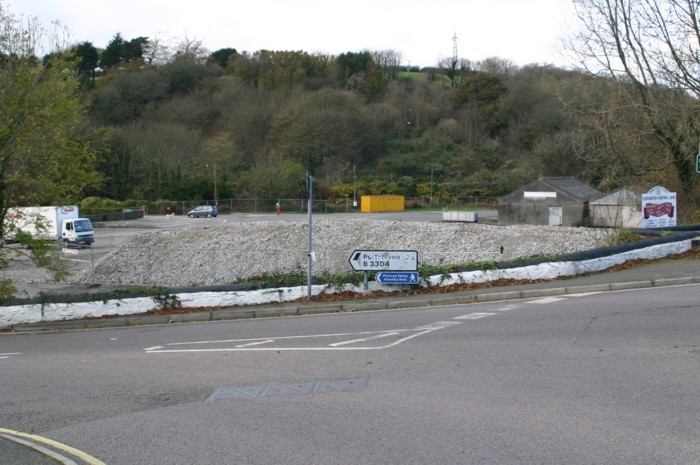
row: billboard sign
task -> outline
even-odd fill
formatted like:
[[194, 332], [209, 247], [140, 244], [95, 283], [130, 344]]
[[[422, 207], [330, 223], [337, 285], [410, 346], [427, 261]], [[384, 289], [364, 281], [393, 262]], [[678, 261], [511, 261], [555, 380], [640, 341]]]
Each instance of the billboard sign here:
[[642, 209], [643, 215], [642, 228], [663, 228], [677, 226], [677, 217], [676, 192], [670, 192], [664, 187], [658, 186], [653, 188], [648, 192], [642, 195]]

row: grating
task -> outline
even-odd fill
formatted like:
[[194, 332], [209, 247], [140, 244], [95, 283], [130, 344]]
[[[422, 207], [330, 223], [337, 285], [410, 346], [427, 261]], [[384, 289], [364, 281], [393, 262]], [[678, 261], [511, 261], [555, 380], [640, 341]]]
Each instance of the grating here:
[[229, 388], [225, 387], [217, 389], [214, 393], [210, 395], [207, 401], [248, 399], [281, 396], [289, 396], [314, 394], [336, 392], [350, 392], [363, 390], [367, 386], [368, 380], [368, 376], [362, 376], [353, 378], [341, 379], [330, 379], [301, 382], [277, 383], [275, 382], [261, 385]]

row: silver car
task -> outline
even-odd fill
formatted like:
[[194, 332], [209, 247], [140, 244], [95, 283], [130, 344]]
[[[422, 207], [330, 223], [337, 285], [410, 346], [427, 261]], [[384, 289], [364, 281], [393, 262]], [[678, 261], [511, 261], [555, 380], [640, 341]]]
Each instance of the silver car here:
[[192, 218], [203, 217], [209, 218], [212, 217], [217, 217], [218, 213], [218, 210], [216, 206], [210, 206], [204, 205], [206, 206], [199, 206], [192, 210], [187, 213], [188, 217]]

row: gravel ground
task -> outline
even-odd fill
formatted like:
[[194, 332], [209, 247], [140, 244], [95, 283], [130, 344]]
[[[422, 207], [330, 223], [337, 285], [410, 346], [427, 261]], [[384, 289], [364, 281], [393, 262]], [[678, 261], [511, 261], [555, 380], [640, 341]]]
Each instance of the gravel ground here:
[[[140, 285], [176, 287], [227, 284], [256, 275], [306, 271], [307, 259], [308, 224], [304, 222], [240, 222], [203, 228], [191, 227], [176, 231], [148, 231], [128, 238], [120, 246], [97, 262], [93, 271], [82, 272], [72, 278], [73, 282], [85, 284], [91, 282], [109, 285]], [[313, 266], [313, 273], [343, 273], [353, 271], [347, 261], [353, 250], [417, 250], [420, 265], [454, 264], [475, 261], [499, 261], [540, 254], [560, 254], [595, 248], [608, 237], [609, 231], [599, 229], [519, 225], [515, 226], [500, 226], [469, 223], [382, 221], [361, 219], [351, 220], [324, 219], [313, 223], [313, 247], [317, 260]]]

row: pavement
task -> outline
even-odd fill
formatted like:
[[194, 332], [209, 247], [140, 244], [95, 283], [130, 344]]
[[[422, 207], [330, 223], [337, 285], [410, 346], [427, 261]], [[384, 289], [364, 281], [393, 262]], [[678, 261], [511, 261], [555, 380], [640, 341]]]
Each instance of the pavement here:
[[[181, 323], [330, 313], [424, 307], [529, 298], [589, 292], [603, 292], [620, 290], [700, 283], [700, 258], [684, 258], [680, 259], [664, 259], [652, 261], [619, 271], [604, 272], [546, 281], [487, 287], [451, 292], [436, 287], [436, 292], [413, 295], [402, 293], [381, 296], [371, 295], [357, 299], [345, 300], [301, 302], [291, 302], [251, 306], [228, 307], [211, 309], [179, 309], [175, 312], [161, 312], [157, 314], [119, 316], [100, 319], [73, 320], [14, 325], [13, 332], [56, 331], [107, 328], [128, 326]], [[105, 292], [107, 288], [95, 288], [88, 291]], [[79, 289], [72, 289], [76, 293], [81, 293]]]

